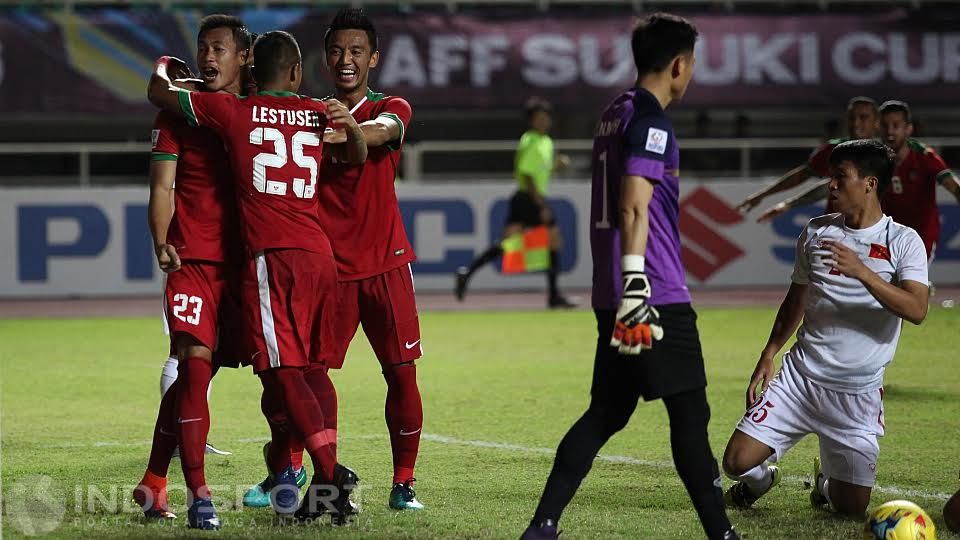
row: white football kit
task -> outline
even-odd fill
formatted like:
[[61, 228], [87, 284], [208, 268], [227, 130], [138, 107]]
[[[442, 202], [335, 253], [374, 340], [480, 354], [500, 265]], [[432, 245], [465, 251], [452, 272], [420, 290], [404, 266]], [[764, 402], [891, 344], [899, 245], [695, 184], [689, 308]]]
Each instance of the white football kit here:
[[765, 392], [738, 423], [737, 429], [774, 449], [771, 461], [777, 461], [806, 434], [814, 433], [819, 436], [823, 471], [828, 477], [863, 486], [873, 487], [879, 447], [877, 438], [884, 435], [882, 395], [884, 369], [893, 359], [902, 323], [900, 318], [883, 307], [859, 280], [842, 275], [822, 261], [831, 254], [822, 244], [823, 239], [837, 241], [855, 251], [867, 267], [889, 282], [898, 283], [907, 280], [928, 284], [927, 259], [923, 243], [916, 231], [884, 216], [875, 224], [865, 229], [845, 228], [843, 214], [830, 214], [812, 219], [799, 237], [792, 282], [808, 287], [804, 316], [795, 344], [783, 357], [782, 367]]

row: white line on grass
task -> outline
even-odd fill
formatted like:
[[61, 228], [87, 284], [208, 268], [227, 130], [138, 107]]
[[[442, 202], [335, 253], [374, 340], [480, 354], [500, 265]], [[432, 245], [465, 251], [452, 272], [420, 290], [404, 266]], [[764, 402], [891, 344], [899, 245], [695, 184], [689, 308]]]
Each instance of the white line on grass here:
[[[422, 440], [440, 444], [484, 448], [521, 453], [531, 453], [551, 456], [555, 454], [555, 448], [539, 447], [530, 447], [511, 443], [491, 441], [461, 439], [444, 435], [423, 433]], [[943, 502], [950, 498], [951, 494], [903, 488], [895, 486], [877, 486], [872, 489], [877, 492], [899, 497], [937, 500]], [[644, 460], [628, 456], [600, 454], [596, 459], [605, 462], [652, 467], [663, 469], [674, 469], [673, 462], [666, 461]], [[91, 444], [68, 443], [55, 445], [53, 447], [64, 448], [91, 447], [97, 448], [110, 447], [128, 447], [149, 446], [151, 441], [132, 441], [128, 442], [112, 441], [102, 441]], [[346, 440], [378, 440], [387, 439], [386, 435], [343, 435], [339, 438]], [[238, 438], [237, 443], [261, 443], [269, 441], [268, 437]], [[810, 480], [809, 477], [793, 476], [785, 476], [783, 480], [799, 484]]]

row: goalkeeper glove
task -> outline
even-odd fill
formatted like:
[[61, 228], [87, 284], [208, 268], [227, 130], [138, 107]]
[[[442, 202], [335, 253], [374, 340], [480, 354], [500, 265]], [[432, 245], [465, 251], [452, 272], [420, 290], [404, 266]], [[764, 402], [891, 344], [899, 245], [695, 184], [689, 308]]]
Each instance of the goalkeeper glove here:
[[622, 259], [623, 295], [616, 316], [615, 326], [610, 343], [611, 347], [617, 347], [620, 353], [626, 355], [638, 355], [642, 350], [652, 348], [653, 340], [661, 340], [663, 336], [663, 329], [660, 324], [659, 313], [654, 307], [648, 305], [651, 289], [648, 279], [644, 272], [644, 257], [636, 255], [625, 255]]

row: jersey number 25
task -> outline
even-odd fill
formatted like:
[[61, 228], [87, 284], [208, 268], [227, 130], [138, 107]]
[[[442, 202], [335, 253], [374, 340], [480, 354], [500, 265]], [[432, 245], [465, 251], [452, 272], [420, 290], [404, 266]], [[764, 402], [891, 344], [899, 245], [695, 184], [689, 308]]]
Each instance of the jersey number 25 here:
[[[253, 162], [253, 185], [259, 192], [281, 196], [286, 195], [288, 187], [287, 182], [267, 179], [267, 168], [282, 168], [288, 163], [288, 155], [286, 141], [283, 133], [274, 128], [257, 127], [250, 132], [249, 139], [250, 143], [260, 146], [269, 141], [273, 142], [274, 152], [262, 152], [255, 156]], [[301, 168], [309, 170], [310, 176], [309, 181], [301, 178], [294, 178], [292, 187], [295, 195], [300, 198], [312, 198], [315, 193], [318, 171], [317, 161], [312, 157], [304, 154], [304, 147], [320, 147], [321, 139], [317, 133], [305, 131], [301, 131], [294, 134], [291, 140], [291, 145], [293, 161]]]

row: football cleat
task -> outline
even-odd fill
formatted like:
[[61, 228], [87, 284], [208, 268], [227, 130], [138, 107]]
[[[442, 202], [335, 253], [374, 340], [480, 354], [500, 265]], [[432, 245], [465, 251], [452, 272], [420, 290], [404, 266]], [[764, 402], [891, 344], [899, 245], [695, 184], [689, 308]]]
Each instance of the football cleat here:
[[466, 292], [467, 284], [469, 277], [468, 268], [461, 266], [456, 270], [455, 277], [455, 296], [458, 301], [463, 301]]
[[274, 476], [273, 485], [269, 492], [268, 498], [276, 513], [280, 515], [290, 515], [297, 511], [299, 502], [299, 487], [297, 483], [298, 478], [291, 465], [280, 474]]
[[531, 523], [521, 536], [521, 540], [550, 540], [559, 538], [560, 531], [558, 529], [558, 525], [556, 521], [551, 519], [546, 519], [539, 523]]
[[349, 498], [351, 493], [360, 480], [354, 471], [338, 463], [335, 467], [332, 486], [315, 475], [302, 500], [299, 508], [293, 516], [300, 521], [315, 521], [326, 513], [330, 513], [333, 525], [338, 526], [348, 524], [352, 515], [359, 513], [359, 507], [352, 503]]
[[416, 498], [416, 492], [411, 488], [415, 479], [411, 479], [403, 483], [396, 483], [391, 490], [389, 498], [389, 507], [396, 510], [420, 510], [424, 509], [424, 505]]
[[810, 499], [811, 505], [815, 508], [823, 508], [829, 506], [829, 500], [819, 491], [818, 486], [820, 478], [823, 475], [821, 467], [821, 461], [819, 457], [814, 457], [814, 465], [812, 487], [810, 494]]
[[[160, 521], [176, 519], [176, 515], [169, 510], [168, 506], [166, 490], [155, 490], [145, 485], [141, 484], [133, 490], [133, 499], [135, 503], [139, 505], [143, 512], [146, 519]], [[148, 493], [151, 493], [148, 500]]]
[[[248, 489], [243, 496], [242, 504], [246, 507], [263, 508], [271, 506], [270, 493], [275, 484], [274, 476], [267, 464], [267, 454], [270, 444], [268, 441], [263, 447], [264, 461], [267, 471], [267, 476], [264, 480]], [[302, 488], [307, 482], [307, 472], [305, 467], [301, 467], [296, 473], [296, 481], [298, 488]]]
[[743, 509], [749, 508], [761, 497], [779, 484], [781, 475], [778, 467], [774, 466], [769, 466], [772, 476], [770, 486], [761, 493], [755, 494], [750, 489], [744, 482], [738, 482], [728, 489], [724, 497], [726, 506]]
[[548, 301], [548, 307], [551, 309], [570, 309], [578, 307], [578, 303], [572, 299], [566, 297], [562, 295], [556, 295], [558, 296], [551, 297]]
[[[221, 455], [223, 456], [232, 455], [232, 453], [227, 451], [221, 450], [215, 447], [211, 443], [206, 443], [204, 453], [207, 455]], [[174, 451], [171, 457], [174, 458], [180, 458], [180, 449], [178, 445], [174, 450]]]
[[219, 530], [221, 527], [221, 523], [217, 515], [214, 505], [210, 499], [196, 499], [188, 510], [188, 528], [207, 530]]

